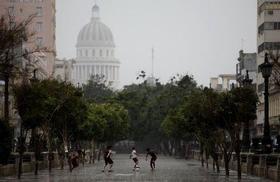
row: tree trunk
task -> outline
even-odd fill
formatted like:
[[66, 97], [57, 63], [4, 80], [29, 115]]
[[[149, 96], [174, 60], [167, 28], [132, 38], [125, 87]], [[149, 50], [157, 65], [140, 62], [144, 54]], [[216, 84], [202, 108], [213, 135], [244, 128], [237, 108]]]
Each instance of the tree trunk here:
[[217, 173], [220, 173], [219, 162], [217, 159], [216, 162]]
[[19, 160], [18, 173], [18, 179], [22, 178], [21, 177], [22, 169], [22, 162], [23, 154], [21, 153], [19, 153]]
[[24, 152], [24, 140], [22, 136], [22, 128], [20, 132], [19, 143], [19, 156], [18, 171], [18, 179], [22, 178], [21, 177], [22, 171], [22, 160]]
[[4, 93], [4, 119], [8, 124], [9, 120], [9, 77], [10, 76], [6, 75], [4, 77], [5, 84]]
[[[52, 169], [52, 164], [53, 156], [51, 146], [51, 140], [50, 131], [48, 131], [47, 141], [48, 149], [48, 169], [50, 173]], [[48, 130], [50, 130], [49, 128]]]
[[225, 171], [226, 176], [229, 177], [229, 161], [228, 156], [226, 151], [224, 151], [224, 157]]
[[91, 144], [91, 150], [90, 163], [92, 162], [94, 165], [96, 156], [95, 151], [95, 144], [94, 139], [92, 139]]
[[208, 161], [209, 159], [209, 154], [207, 150], [206, 150], [205, 154], [206, 152], [206, 167], [208, 170], [209, 165]]
[[203, 144], [201, 144], [200, 146], [200, 150], [201, 164], [203, 168], [204, 166], [204, 153]]
[[238, 179], [241, 179], [241, 168], [240, 153], [240, 142], [241, 144], [239, 136], [240, 134], [240, 126], [239, 128], [240, 124], [237, 128], [236, 135], [236, 144], [235, 149], [237, 160], [237, 167]]
[[37, 175], [38, 175], [38, 163], [40, 152], [39, 145], [39, 141], [38, 141], [39, 139], [36, 131], [33, 131], [36, 133], [34, 139], [34, 146], [35, 152], [34, 150], [35, 158], [35, 169], [34, 174]]
[[238, 179], [241, 179], [241, 167], [240, 154], [240, 150], [238, 151], [236, 151], [237, 163], [237, 167]]

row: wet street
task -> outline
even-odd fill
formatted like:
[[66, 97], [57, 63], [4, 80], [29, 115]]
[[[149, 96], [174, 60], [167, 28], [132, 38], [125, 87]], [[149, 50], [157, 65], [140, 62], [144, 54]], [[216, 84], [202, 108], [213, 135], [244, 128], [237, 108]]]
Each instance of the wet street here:
[[[180, 159], [177, 159], [160, 156], [156, 162], [156, 171], [151, 171], [149, 167], [149, 162], [145, 160], [144, 156], [140, 157], [140, 170], [136, 172], [132, 171], [133, 164], [132, 160], [129, 159], [129, 155], [114, 155], [114, 171], [110, 173], [106, 172], [104, 173], [102, 172], [103, 164], [103, 160], [93, 165], [89, 164], [85, 165], [85, 167], [81, 166], [75, 169], [74, 169], [72, 173], [69, 172], [68, 168], [64, 170], [54, 169], [50, 175], [47, 170], [39, 171], [39, 175], [34, 177], [33, 173], [24, 173], [21, 180], [17, 180], [16, 177], [12, 177], [0, 178], [0, 182], [5, 181], [20, 181], [29, 182], [36, 181], [40, 182], [59, 181], [66, 181], [64, 182], [73, 181], [85, 182], [94, 181], [119, 181], [123, 182], [138, 181], [150, 182], [148, 181], [167, 182], [190, 182], [195, 181], [202, 182], [233, 181], [237, 181], [236, 172], [231, 172], [229, 178], [225, 178], [223, 168], [220, 174], [213, 172], [211, 168], [207, 169], [200, 167], [200, 163], [196, 161], [188, 161]], [[255, 177], [244, 175], [242, 181], [251, 182], [263, 182], [267, 180]]]

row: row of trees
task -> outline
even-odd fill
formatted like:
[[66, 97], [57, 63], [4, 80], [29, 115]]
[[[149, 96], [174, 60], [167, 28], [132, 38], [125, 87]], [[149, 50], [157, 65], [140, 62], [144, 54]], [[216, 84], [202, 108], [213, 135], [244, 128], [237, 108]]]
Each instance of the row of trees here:
[[[153, 147], [160, 152], [170, 154], [178, 155], [183, 154], [191, 143], [198, 143], [201, 151], [201, 156], [206, 156], [207, 167], [210, 155], [214, 160], [219, 172], [218, 157], [222, 154], [225, 163], [226, 175], [229, 175], [229, 162], [232, 155], [232, 151], [236, 153], [238, 165], [238, 176], [241, 177], [240, 160], [240, 153], [242, 145], [247, 146], [250, 141], [248, 128], [249, 122], [253, 121], [256, 117], [256, 107], [258, 99], [254, 90], [250, 86], [235, 88], [230, 91], [219, 93], [210, 88], [206, 88], [198, 86], [192, 76], [187, 75], [183, 76], [177, 75], [171, 79], [168, 83], [162, 84], [158, 82], [154, 85], [149, 85], [145, 79], [139, 84], [126, 85], [123, 90], [114, 95], [113, 99], [124, 106], [128, 111], [129, 121], [131, 129], [129, 134], [129, 138], [137, 142], [145, 148], [146, 146]], [[204, 160], [202, 157], [202, 163], [204, 166]]]
[[[99, 144], [103, 144], [116, 141], [125, 137], [128, 129], [127, 112], [122, 106], [115, 103], [98, 103], [84, 99], [82, 89], [76, 88], [71, 84], [63, 82], [62, 83], [54, 80], [45, 80], [41, 81], [34, 81], [30, 84], [23, 84], [14, 87], [13, 91], [16, 101], [17, 109], [21, 119], [21, 133], [18, 143], [19, 143], [20, 164], [25, 151], [25, 142], [28, 135], [31, 131], [31, 140], [29, 149], [35, 152], [36, 166], [35, 174], [37, 174], [38, 168], [38, 162], [40, 155], [43, 150], [48, 150], [49, 156], [49, 170], [51, 170], [53, 152], [58, 151], [60, 155], [65, 156], [65, 151], [75, 149], [75, 145], [82, 145], [82, 143], [91, 143], [91, 145], [81, 146], [84, 148], [88, 147], [93, 149]], [[18, 170], [21, 171], [21, 163]]]
[[[12, 145], [12, 129], [9, 125], [9, 121], [11, 104], [10, 99], [12, 95], [15, 98], [16, 108], [21, 119], [20, 136], [17, 140], [17, 149], [20, 155], [19, 170], [19, 178], [21, 173], [21, 164], [23, 153], [28, 149], [35, 152], [36, 162], [36, 168], [35, 172], [37, 175], [39, 157], [42, 150], [48, 150], [49, 154], [49, 168], [51, 171], [52, 152], [56, 150], [62, 152], [69, 150], [72, 144], [82, 141], [86, 141], [95, 140], [95, 143], [111, 142], [123, 137], [126, 132], [128, 127], [127, 120], [127, 111], [121, 106], [117, 104], [108, 103], [99, 99], [94, 99], [90, 94], [84, 97], [81, 88], [76, 88], [72, 85], [67, 83], [60, 83], [54, 80], [46, 80], [40, 81], [33, 79], [29, 84], [29, 77], [34, 60], [32, 58], [33, 53], [43, 52], [47, 53], [53, 51], [45, 47], [30, 47], [29, 43], [37, 33], [31, 31], [28, 27], [33, 21], [35, 14], [21, 21], [16, 21], [14, 16], [8, 13], [0, 18], [0, 78], [5, 82], [4, 96], [5, 100], [4, 105], [4, 118], [0, 125], [0, 134], [6, 137], [1, 137], [0, 142], [0, 160], [3, 164], [7, 163], [8, 157], [11, 151]], [[98, 88], [100, 87], [109, 93], [113, 92], [108, 89], [104, 89], [103, 84], [93, 85]], [[31, 140], [28, 147], [26, 145], [26, 139], [31, 132]], [[29, 46], [26, 50], [23, 45]], [[88, 87], [93, 84], [89, 82]], [[92, 92], [98, 96], [99, 93]]]
[[162, 126], [167, 134], [172, 137], [185, 140], [191, 138], [199, 142], [202, 159], [202, 164], [204, 163], [203, 154], [205, 153], [207, 162], [210, 155], [214, 160], [218, 170], [219, 170], [218, 161], [218, 153], [221, 152], [225, 163], [226, 175], [229, 176], [229, 160], [230, 162], [232, 152], [235, 151], [238, 165], [238, 177], [241, 178], [240, 157], [241, 142], [240, 137], [243, 126], [256, 118], [256, 111], [257, 97], [253, 89], [248, 87], [239, 87], [227, 92], [219, 93], [207, 88], [197, 88], [188, 96], [184, 98], [185, 101], [178, 107], [171, 111], [167, 116], [162, 124]]

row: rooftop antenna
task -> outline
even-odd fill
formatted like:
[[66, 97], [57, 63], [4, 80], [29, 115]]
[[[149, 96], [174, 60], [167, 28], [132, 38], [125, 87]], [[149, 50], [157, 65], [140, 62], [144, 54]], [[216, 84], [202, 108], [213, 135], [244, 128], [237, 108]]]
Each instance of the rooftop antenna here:
[[242, 37], [241, 42], [241, 50], [245, 49], [244, 48], [244, 45], [245, 41]]
[[152, 47], [152, 78], [154, 78], [154, 47]]

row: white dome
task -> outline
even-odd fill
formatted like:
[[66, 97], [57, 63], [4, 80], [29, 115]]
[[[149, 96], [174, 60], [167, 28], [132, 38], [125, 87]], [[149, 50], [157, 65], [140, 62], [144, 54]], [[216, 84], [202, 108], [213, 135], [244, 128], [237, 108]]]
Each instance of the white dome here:
[[113, 35], [109, 27], [108, 27], [103, 23], [100, 21], [99, 14], [99, 9], [97, 5], [95, 5], [92, 9], [92, 17], [90, 23], [89, 23], [83, 27], [78, 36], [77, 45], [75, 46], [80, 47], [115, 47], [114, 41], [113, 39]]

